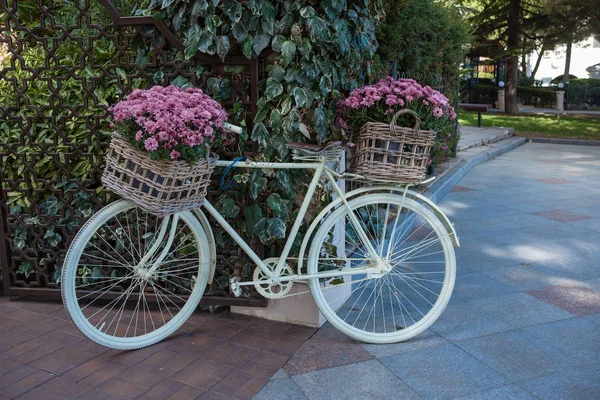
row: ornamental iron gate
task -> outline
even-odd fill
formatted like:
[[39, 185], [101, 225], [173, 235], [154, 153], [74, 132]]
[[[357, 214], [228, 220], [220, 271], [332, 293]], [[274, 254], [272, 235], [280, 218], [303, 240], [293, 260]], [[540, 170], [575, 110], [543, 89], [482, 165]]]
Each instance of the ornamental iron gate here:
[[[59, 296], [60, 269], [68, 247], [78, 230], [88, 217], [115, 197], [102, 189], [100, 181], [104, 155], [110, 135], [108, 108], [136, 88], [145, 88], [157, 84], [191, 85], [202, 88], [227, 107], [235, 122], [245, 118], [250, 124], [258, 99], [258, 81], [264, 73], [264, 60], [248, 60], [234, 49], [224, 63], [216, 56], [197, 54], [187, 61], [183, 56], [184, 45], [162, 22], [148, 16], [123, 16], [110, 0], [0, 0], [0, 177], [2, 184], [0, 211], [0, 257], [5, 295]], [[203, 298], [203, 304], [264, 305], [264, 299], [228, 297], [228, 292], [216, 279], [209, 291], [214, 295]], [[247, 265], [241, 251], [219, 252], [218, 267], [229, 274], [240, 275]], [[257, 151], [254, 142], [241, 143], [249, 156]], [[245, 206], [250, 200], [232, 194], [239, 207]], [[220, 192], [215, 189], [209, 192], [209, 199], [215, 199]], [[232, 144], [232, 156], [240, 144]]]

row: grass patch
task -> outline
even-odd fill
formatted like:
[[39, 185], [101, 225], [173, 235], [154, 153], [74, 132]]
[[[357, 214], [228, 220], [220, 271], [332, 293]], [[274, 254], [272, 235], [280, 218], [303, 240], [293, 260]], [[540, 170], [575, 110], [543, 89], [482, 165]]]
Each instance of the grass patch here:
[[[566, 115], [568, 116], [530, 114], [513, 116], [501, 114], [485, 113], [482, 116], [482, 127], [511, 127], [515, 129], [515, 134], [522, 136], [529, 136], [559, 138], [583, 139], [600, 140], [600, 118], [596, 116], [582, 115]], [[459, 115], [459, 124], [469, 126], [477, 126], [477, 112], [461, 112]]]

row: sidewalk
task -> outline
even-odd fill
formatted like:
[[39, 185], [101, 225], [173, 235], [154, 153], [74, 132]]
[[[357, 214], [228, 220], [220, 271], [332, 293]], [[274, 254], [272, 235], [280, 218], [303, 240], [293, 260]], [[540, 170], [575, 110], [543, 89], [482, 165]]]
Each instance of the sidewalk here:
[[[560, 111], [554, 108], [543, 108], [523, 107], [519, 107], [519, 113], [528, 114], [550, 114], [573, 115], [581, 115], [600, 116], [600, 111], [588, 110], [568, 110]], [[489, 108], [488, 112], [500, 113], [504, 113], [504, 110]]]
[[354, 399], [377, 398], [412, 399], [508, 399], [595, 399], [600, 392], [600, 215], [597, 205], [600, 192], [600, 148], [594, 147], [529, 143], [471, 170], [441, 204], [456, 226], [463, 247], [457, 251], [458, 277], [451, 302], [438, 321], [426, 332], [407, 342], [389, 345], [372, 345], [360, 344], [325, 326], [309, 339], [259, 393], [256, 399]]

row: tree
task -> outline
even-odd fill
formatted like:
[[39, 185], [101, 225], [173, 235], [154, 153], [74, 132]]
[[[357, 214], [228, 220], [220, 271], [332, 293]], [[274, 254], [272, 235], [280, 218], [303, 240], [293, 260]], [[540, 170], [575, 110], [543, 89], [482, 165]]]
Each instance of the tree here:
[[453, 7], [436, 2], [417, 0], [395, 0], [387, 2], [385, 20], [377, 30], [376, 36], [379, 43], [376, 56], [381, 69], [385, 72], [392, 61], [396, 62], [398, 70], [429, 85], [428, 79], [434, 78], [458, 76], [460, 65], [464, 60], [471, 38], [469, 24], [465, 24]]
[[517, 103], [517, 86], [519, 74], [519, 56], [527, 46], [531, 46], [531, 39], [525, 42], [526, 32], [535, 32], [543, 14], [541, 0], [481, 0], [469, 2], [472, 8], [470, 20], [476, 25], [476, 34], [481, 41], [494, 39], [505, 45], [505, 51], [500, 55], [506, 58], [507, 71], [505, 95], [505, 112], [511, 114], [518, 112]]
[[573, 43], [583, 40], [591, 35], [600, 33], [600, 13], [598, 5], [591, 1], [585, 0], [548, 0], [546, 11], [553, 28], [547, 34], [546, 41], [550, 41], [556, 44], [566, 44], [566, 54], [565, 67], [563, 75], [563, 82], [567, 82], [569, 78], [569, 73], [572, 47]]

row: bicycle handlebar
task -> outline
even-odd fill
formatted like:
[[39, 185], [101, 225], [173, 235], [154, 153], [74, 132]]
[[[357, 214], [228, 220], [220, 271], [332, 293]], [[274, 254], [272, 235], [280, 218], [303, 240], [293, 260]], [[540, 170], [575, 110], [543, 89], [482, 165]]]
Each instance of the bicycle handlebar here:
[[227, 130], [237, 134], [241, 134], [242, 132], [242, 127], [237, 126], [224, 122], [223, 124], [223, 128]]

